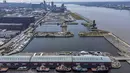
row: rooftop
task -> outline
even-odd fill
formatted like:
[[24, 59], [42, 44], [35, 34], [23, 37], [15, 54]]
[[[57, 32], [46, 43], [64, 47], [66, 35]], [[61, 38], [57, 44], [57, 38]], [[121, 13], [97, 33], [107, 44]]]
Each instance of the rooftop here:
[[26, 15], [18, 13], [13, 13], [15, 14], [7, 14], [3, 17], [33, 17], [33, 15]]
[[22, 23], [0, 23], [0, 25], [22, 25]]
[[18, 62], [16, 61], [23, 62], [31, 62], [29, 61], [34, 62], [111, 62], [111, 59], [107, 56], [103, 56], [89, 55], [91, 54], [85, 55], [76, 55], [70, 54], [72, 55], [66, 55], [62, 53], [62, 56], [60, 52], [59, 54], [55, 53], [56, 54], [52, 53], [48, 54], [46, 52], [46, 55], [43, 55], [43, 53], [39, 53], [39, 56], [38, 53], [33, 53], [35, 54], [21, 55], [23, 54], [19, 55], [5, 56], [0, 56], [0, 62]]

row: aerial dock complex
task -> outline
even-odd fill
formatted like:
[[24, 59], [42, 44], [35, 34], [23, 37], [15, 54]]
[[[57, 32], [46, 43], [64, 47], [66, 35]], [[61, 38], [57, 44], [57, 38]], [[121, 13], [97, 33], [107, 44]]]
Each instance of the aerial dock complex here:
[[[121, 67], [121, 63], [118, 61], [127, 61], [130, 65], [130, 45], [128, 44], [112, 33], [108, 31], [102, 30], [97, 28], [95, 20], [91, 20], [80, 15], [81, 14], [74, 13], [68, 10], [67, 9], [63, 4], [59, 7], [57, 7], [54, 3], [54, 2], [49, 3], [43, 2], [39, 4], [26, 4], [22, 3], [18, 4], [12, 3], [12, 7], [9, 8], [8, 4], [10, 3], [3, 2], [5, 3], [0, 3], [0, 10], [1, 8], [0, 15], [0, 66], [0, 72], [5, 71], [5, 72], [9, 70], [9, 69], [24, 70], [34, 70], [38, 72], [44, 72], [42, 71], [48, 72], [52, 69], [57, 72], [69, 72], [73, 71], [80, 72], [86, 72], [90, 71], [95, 72], [108, 72], [112, 69], [116, 69]], [[73, 51], [53, 52], [42, 52], [30, 53], [32, 52], [22, 53], [22, 52], [25, 48], [31, 41], [32, 39], [37, 37], [48, 38], [57, 38], [61, 37], [66, 39], [70, 37], [71, 38], [75, 36], [75, 34], [69, 30], [68, 31], [68, 26], [72, 26], [74, 25], [81, 25], [90, 30], [78, 32], [78, 36], [82, 38], [83, 36], [84, 38], [91, 37], [103, 37], [110, 43], [116, 47], [120, 52], [118, 52], [119, 56], [114, 56], [106, 51], [107, 52], [95, 51]], [[59, 26], [60, 30], [61, 31], [39, 31], [36, 29], [42, 26], [44, 27], [46, 25], [55, 25]], [[83, 20], [84, 22], [80, 24], [76, 22], [78, 20]]]

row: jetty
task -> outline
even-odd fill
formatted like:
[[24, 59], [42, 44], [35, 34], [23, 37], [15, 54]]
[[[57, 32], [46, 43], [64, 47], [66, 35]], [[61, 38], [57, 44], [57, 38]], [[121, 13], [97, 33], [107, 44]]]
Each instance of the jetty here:
[[69, 32], [36, 32], [34, 35], [34, 37], [64, 37], [62, 38], [67, 37], [65, 38], [69, 37], [73, 37], [75, 35], [73, 33]]

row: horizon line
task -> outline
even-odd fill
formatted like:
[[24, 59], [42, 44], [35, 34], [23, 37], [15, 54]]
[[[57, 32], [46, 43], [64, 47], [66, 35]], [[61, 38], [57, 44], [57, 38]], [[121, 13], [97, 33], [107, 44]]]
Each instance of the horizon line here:
[[[130, 1], [80, 1], [83, 2], [130, 2]], [[6, 2], [9, 3], [43, 3], [41, 2]], [[53, 1], [53, 2], [58, 3], [78, 3], [78, 1], [66, 2], [60, 2], [62, 1], [57, 2]], [[50, 1], [48, 2], [46, 3], [48, 3], [52, 2]], [[0, 3], [4, 3], [2, 2], [0, 2]]]

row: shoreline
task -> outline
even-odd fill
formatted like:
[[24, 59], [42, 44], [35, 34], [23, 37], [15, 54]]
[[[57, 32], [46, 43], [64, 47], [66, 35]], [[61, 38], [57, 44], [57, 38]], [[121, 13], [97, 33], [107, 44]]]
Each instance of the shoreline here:
[[[84, 37], [89, 37], [93, 36], [94, 37], [95, 36], [97, 37], [100, 36], [98, 37], [102, 36], [110, 43], [118, 49], [125, 59], [126, 58], [130, 58], [130, 50], [129, 52], [130, 48], [130, 45], [120, 38], [114, 34], [108, 31], [109, 32], [102, 34], [104, 33], [100, 33], [100, 29], [97, 29], [93, 31], [91, 29], [90, 32], [86, 32], [85, 34], [85, 32], [81, 34], [83, 34], [83, 36], [80, 35], [81, 31], [79, 34], [79, 36]], [[127, 61], [128, 64], [130, 64], [130, 60], [124, 60]], [[102, 30], [102, 32], [105, 32], [105, 30]], [[95, 32], [99, 34], [97, 35], [95, 34]], [[91, 33], [93, 33], [94, 31], [94, 34], [91, 35]], [[83, 27], [87, 27], [89, 26], [85, 26]], [[81, 17], [82, 17], [82, 16], [81, 15]], [[121, 55], [120, 54], [120, 56], [121, 56]], [[122, 58], [122, 60], [123, 60], [123, 59]]]

